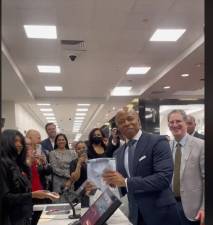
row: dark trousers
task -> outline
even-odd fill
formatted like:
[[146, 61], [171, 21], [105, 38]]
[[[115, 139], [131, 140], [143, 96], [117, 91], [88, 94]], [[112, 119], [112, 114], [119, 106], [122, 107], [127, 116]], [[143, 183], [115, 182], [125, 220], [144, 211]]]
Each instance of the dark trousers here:
[[181, 201], [177, 201], [177, 205], [181, 221], [182, 225], [199, 225], [200, 223], [200, 221], [191, 221], [187, 219], [184, 213], [182, 203]]

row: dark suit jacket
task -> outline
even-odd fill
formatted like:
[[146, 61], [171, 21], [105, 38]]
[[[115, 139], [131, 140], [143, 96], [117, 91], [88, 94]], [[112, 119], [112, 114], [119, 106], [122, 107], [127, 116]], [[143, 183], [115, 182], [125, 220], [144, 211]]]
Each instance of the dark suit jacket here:
[[54, 150], [52, 146], [51, 142], [49, 138], [45, 139], [41, 142], [42, 150], [46, 150], [50, 151]]
[[[176, 202], [170, 186], [173, 173], [173, 159], [168, 141], [164, 136], [154, 135], [143, 132], [137, 143], [134, 156], [133, 176], [127, 179], [127, 184], [128, 190], [127, 194], [129, 202], [129, 217], [131, 222], [136, 225], [143, 219], [147, 225], [178, 225], [180, 224], [176, 206]], [[125, 178], [128, 176], [124, 167], [124, 159], [125, 145], [123, 145], [115, 152], [114, 156], [116, 157], [117, 169]], [[122, 195], [126, 194], [126, 188], [122, 188], [121, 191]]]
[[194, 137], [196, 137], [204, 140], [204, 138], [205, 140], [204, 135], [201, 134], [196, 131], [194, 134]]

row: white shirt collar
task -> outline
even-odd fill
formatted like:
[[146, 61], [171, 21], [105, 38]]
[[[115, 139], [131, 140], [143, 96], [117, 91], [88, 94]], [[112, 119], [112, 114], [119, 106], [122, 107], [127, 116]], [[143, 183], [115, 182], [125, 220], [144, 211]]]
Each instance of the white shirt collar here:
[[[178, 142], [182, 145], [180, 146], [184, 146], [185, 145], [188, 138], [188, 135], [190, 134], [186, 133], [185, 136]], [[175, 147], [177, 143], [178, 143], [175, 139]]]
[[[140, 128], [138, 132], [132, 139], [138, 141], [142, 134], [142, 130]], [[129, 139], [126, 139], [126, 143], [128, 143]]]

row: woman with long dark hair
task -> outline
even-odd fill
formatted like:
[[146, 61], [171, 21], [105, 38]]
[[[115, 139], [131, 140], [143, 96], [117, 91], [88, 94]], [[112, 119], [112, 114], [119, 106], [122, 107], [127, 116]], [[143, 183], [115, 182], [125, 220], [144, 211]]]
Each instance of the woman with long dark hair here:
[[88, 159], [90, 159], [106, 157], [106, 146], [104, 142], [105, 135], [104, 135], [103, 131], [99, 128], [95, 128], [90, 132], [89, 136], [88, 147]]
[[30, 179], [31, 175], [30, 170], [26, 163], [26, 148], [24, 136], [20, 132], [16, 130], [9, 129], [2, 132], [1, 137], [1, 152], [2, 176], [5, 186], [3, 196], [2, 198], [4, 207], [3, 210], [5, 220], [4, 224], [17, 225], [25, 225], [30, 224], [32, 213], [32, 198], [44, 199], [45, 198], [52, 198], [45, 191], [41, 190], [31, 192], [31, 183]]
[[[66, 182], [70, 177], [70, 171], [69, 167], [72, 160], [76, 158], [76, 154], [70, 150], [69, 149], [68, 142], [67, 138], [65, 134], [60, 133], [56, 136], [55, 141], [54, 150], [50, 152], [49, 156], [49, 160], [52, 168], [53, 174], [53, 191], [58, 192], [60, 192], [62, 187], [63, 187]], [[60, 199], [60, 202], [65, 201], [62, 199], [64, 198]]]

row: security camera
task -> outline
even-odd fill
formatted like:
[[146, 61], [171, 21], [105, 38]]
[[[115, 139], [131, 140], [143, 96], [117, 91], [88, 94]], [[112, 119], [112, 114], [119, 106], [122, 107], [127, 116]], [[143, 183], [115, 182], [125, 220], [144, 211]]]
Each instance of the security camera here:
[[75, 60], [77, 56], [75, 55], [71, 55], [68, 57], [72, 60], [70, 61], [75, 61]]

